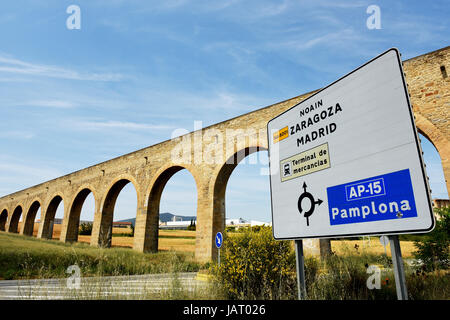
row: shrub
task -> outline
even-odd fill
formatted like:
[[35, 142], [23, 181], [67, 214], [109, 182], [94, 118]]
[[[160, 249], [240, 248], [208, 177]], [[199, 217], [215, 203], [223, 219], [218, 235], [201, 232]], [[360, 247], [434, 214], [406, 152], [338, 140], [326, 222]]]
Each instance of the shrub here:
[[225, 228], [225, 232], [236, 232], [236, 227], [234, 226], [228, 226]]
[[190, 223], [190, 224], [187, 228], [187, 230], [191, 231], [195, 231], [196, 229], [196, 227], [195, 220], [191, 220]]
[[421, 237], [421, 239], [414, 242], [414, 244], [417, 250], [414, 254], [415, 258], [420, 260], [422, 262], [423, 270], [430, 271], [442, 269], [448, 269], [450, 266], [450, 208], [443, 208], [439, 209], [435, 209], [435, 213], [441, 219], [437, 219], [435, 229], [431, 232]]
[[[367, 269], [369, 265], [374, 264], [380, 261], [378, 256], [362, 253], [358, 254], [352, 253], [341, 255], [332, 255], [323, 260], [317, 262], [319, 269], [309, 282], [307, 282], [307, 299], [334, 300], [352, 300], [361, 299], [365, 300], [382, 299], [395, 299], [395, 284], [392, 280], [382, 286], [381, 290], [370, 290], [367, 286], [367, 280], [368, 278]], [[394, 278], [389, 274], [382, 274], [383, 278]]]
[[[258, 233], [249, 228], [243, 228], [240, 233], [225, 233], [223, 246], [221, 250], [221, 264], [219, 268], [216, 264], [210, 267], [220, 294], [229, 299], [297, 299], [297, 286], [295, 254], [291, 241], [274, 241], [270, 227], [262, 227]], [[307, 299], [372, 300], [396, 300], [396, 290], [391, 260], [388, 256], [368, 253], [356, 253], [349, 249], [347, 253], [340, 255], [331, 255], [325, 259], [309, 256], [305, 257], [305, 278]], [[416, 274], [409, 266], [405, 265], [406, 280], [410, 299], [449, 299], [449, 292], [450, 274], [445, 272]], [[368, 275], [367, 270], [369, 265], [379, 265], [382, 269], [381, 288], [370, 290], [367, 286]]]
[[252, 228], [247, 228], [240, 233], [236, 233], [231, 236], [225, 233], [224, 240], [224, 244], [221, 250], [221, 266], [212, 266], [212, 272], [215, 274], [217, 282], [221, 284], [226, 296], [231, 299], [279, 299], [292, 298], [296, 296], [295, 254], [290, 241], [275, 241], [272, 235], [272, 231], [270, 227], [258, 227], [259, 231], [255, 232]]
[[82, 223], [79, 228], [79, 235], [90, 235], [92, 234], [92, 230], [93, 226], [92, 223]]

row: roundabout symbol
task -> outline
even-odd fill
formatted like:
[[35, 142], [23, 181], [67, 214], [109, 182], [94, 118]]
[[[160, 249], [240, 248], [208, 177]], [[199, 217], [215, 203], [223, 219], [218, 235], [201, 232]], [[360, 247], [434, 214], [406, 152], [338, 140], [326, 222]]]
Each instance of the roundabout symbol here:
[[303, 211], [302, 206], [302, 202], [304, 198], [308, 198], [311, 204], [310, 209], [305, 212], [304, 215], [307, 221], [307, 226], [309, 226], [309, 218], [313, 213], [315, 209], [316, 204], [319, 205], [324, 201], [320, 199], [315, 200], [312, 194], [306, 191], [307, 186], [305, 181], [303, 187], [303, 192], [300, 196], [298, 200], [298, 209], [300, 213], [300, 215]]

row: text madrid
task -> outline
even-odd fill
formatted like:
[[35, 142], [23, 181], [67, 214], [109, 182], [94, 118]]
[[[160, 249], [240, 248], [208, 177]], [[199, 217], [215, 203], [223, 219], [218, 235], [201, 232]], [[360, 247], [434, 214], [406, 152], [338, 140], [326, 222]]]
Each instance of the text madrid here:
[[[296, 124], [290, 127], [290, 135], [292, 136], [305, 129], [315, 124], [333, 116], [342, 111], [342, 109], [339, 103], [337, 103], [333, 106], [331, 106], [311, 116], [307, 120], [303, 120]], [[299, 138], [297, 138], [297, 146], [304, 145], [316, 139], [327, 135], [333, 133], [336, 129], [336, 123], [330, 123]], [[310, 112], [323, 106], [322, 99], [313, 105], [300, 111], [299, 115], [301, 117]]]

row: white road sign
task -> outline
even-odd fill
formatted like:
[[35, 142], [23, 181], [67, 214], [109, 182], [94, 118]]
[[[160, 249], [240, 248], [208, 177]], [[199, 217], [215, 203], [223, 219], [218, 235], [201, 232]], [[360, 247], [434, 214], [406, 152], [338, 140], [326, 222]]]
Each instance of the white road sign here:
[[338, 237], [374, 234], [388, 234], [426, 232], [434, 229], [434, 217], [432, 212], [430, 195], [418, 138], [398, 50], [390, 49], [268, 122], [268, 129], [273, 232], [275, 239], [289, 239]]

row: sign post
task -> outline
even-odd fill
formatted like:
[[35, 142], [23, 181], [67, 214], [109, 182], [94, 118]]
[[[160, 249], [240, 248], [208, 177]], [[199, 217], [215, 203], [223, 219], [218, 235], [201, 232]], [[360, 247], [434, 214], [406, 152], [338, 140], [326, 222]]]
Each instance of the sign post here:
[[223, 236], [221, 232], [218, 232], [216, 235], [215, 239], [215, 243], [218, 250], [218, 264], [220, 267], [220, 249], [223, 243]]
[[397, 296], [398, 300], [408, 300], [408, 296], [406, 283], [405, 276], [403, 261], [401, 254], [401, 250], [398, 235], [389, 236], [391, 250], [391, 254], [394, 268], [394, 277], [395, 279]]
[[[417, 131], [398, 49], [390, 49], [267, 122], [269, 157], [273, 236], [279, 240], [298, 240], [310, 238], [354, 237], [364, 235], [389, 235], [400, 290], [405, 298], [406, 290], [402, 276], [402, 263], [397, 234], [422, 233], [431, 231], [435, 224], [429, 188]], [[300, 243], [296, 243], [297, 253], [301, 252]], [[301, 262], [302, 256], [298, 255], [297, 260]], [[299, 263], [298, 269], [300, 273], [302, 268]]]
[[386, 248], [389, 243], [389, 238], [386, 236], [381, 236], [380, 239], [380, 243], [383, 245], [384, 249], [385, 255], [387, 255], [387, 251]]
[[304, 263], [303, 244], [302, 240], [295, 240], [296, 260], [297, 283], [298, 285], [298, 299], [301, 300], [305, 300], [306, 298], [306, 289], [305, 276]]

